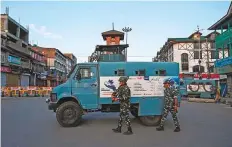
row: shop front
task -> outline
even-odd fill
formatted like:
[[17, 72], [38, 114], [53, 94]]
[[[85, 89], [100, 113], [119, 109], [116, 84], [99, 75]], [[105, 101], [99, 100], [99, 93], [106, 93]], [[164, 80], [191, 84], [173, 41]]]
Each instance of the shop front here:
[[0, 69], [1, 71], [1, 86], [4, 87], [7, 85], [7, 74], [10, 73], [11, 73], [11, 68], [9, 67], [3, 66], [2, 65]]
[[29, 82], [30, 74], [23, 73], [20, 78], [20, 86], [25, 87], [29, 86]]
[[226, 81], [224, 77], [223, 80], [224, 78], [223, 85], [225, 86], [221, 86], [221, 90], [223, 93], [224, 96], [227, 92], [231, 95], [232, 95], [232, 56], [229, 57], [215, 61], [215, 66], [216, 72], [220, 74], [220, 75], [224, 75], [226, 77]]

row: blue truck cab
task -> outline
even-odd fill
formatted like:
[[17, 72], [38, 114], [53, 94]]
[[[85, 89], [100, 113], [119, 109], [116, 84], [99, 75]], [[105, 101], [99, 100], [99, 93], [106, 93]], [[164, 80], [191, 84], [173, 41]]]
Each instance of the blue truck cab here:
[[[111, 96], [112, 92], [119, 86], [118, 80], [120, 76], [128, 76], [129, 78], [128, 82], [131, 92], [131, 114], [140, 120], [142, 124], [149, 126], [155, 126], [160, 123], [162, 112], [163, 114], [164, 97], [163, 81], [168, 78], [174, 79], [176, 88], [179, 88], [179, 63], [171, 62], [90, 62], [84, 63], [76, 64], [70, 73], [66, 82], [54, 88], [51, 93], [50, 98], [45, 100], [47, 101], [49, 110], [56, 112], [56, 117], [59, 124], [64, 127], [71, 127], [79, 125], [83, 115], [89, 112], [101, 111], [102, 112], [119, 112], [119, 102], [112, 102]], [[178, 96], [178, 101], [180, 104], [180, 96]]]

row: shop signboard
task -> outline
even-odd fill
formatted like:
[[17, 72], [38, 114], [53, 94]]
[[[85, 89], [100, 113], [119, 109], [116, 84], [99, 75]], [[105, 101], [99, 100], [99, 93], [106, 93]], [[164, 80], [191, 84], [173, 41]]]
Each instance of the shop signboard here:
[[5, 72], [10, 73], [11, 72], [11, 68], [9, 67], [1, 66], [0, 69], [1, 72]]
[[8, 56], [8, 62], [20, 65], [21, 63], [21, 58], [12, 56]]

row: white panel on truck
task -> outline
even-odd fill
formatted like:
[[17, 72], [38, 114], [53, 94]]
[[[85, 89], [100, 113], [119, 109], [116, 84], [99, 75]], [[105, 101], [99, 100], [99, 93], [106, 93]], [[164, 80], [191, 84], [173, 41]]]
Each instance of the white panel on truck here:
[[[160, 96], [164, 96], [164, 94], [163, 81], [168, 78], [172, 78], [171, 77], [165, 76], [151, 76], [143, 78], [145, 77], [143, 76], [130, 76], [127, 82], [128, 85], [131, 91], [131, 96], [134, 97], [149, 97]], [[120, 77], [121, 76], [117, 76], [113, 77], [100, 77], [100, 97], [102, 98], [107, 97], [111, 97], [111, 95], [114, 90], [114, 89], [118, 88], [119, 84], [118, 80]]]

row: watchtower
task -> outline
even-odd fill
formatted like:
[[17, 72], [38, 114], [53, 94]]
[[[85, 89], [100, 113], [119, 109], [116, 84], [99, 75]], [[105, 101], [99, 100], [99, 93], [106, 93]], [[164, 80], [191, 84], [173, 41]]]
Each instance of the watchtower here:
[[89, 58], [89, 62], [95, 62], [93, 61], [102, 62], [125, 62], [126, 60], [126, 51], [125, 49], [130, 46], [127, 44], [120, 44], [120, 41], [124, 40], [124, 33], [116, 30], [114, 30], [114, 26], [113, 24], [113, 29], [102, 33], [103, 40], [106, 41], [106, 45], [97, 45], [94, 52]]

